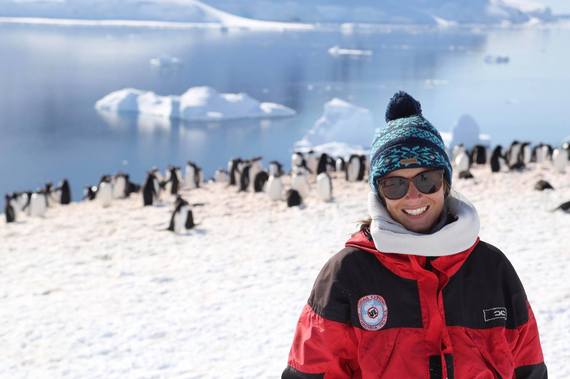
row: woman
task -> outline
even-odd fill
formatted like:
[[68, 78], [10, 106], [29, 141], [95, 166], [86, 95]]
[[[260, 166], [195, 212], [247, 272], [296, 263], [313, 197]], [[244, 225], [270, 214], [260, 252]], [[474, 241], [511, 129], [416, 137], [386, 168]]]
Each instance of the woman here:
[[386, 113], [387, 126], [376, 136], [371, 149], [369, 210], [371, 218], [322, 269], [299, 319], [287, 366], [281, 378], [298, 378], [479, 379], [506, 378], [546, 379], [547, 371], [543, 359], [536, 322], [522, 286], [513, 267], [500, 250], [478, 239], [479, 221], [476, 210], [469, 202], [450, 192], [452, 169], [441, 137], [435, 128], [422, 116], [420, 103], [404, 92], [398, 92], [391, 100]]

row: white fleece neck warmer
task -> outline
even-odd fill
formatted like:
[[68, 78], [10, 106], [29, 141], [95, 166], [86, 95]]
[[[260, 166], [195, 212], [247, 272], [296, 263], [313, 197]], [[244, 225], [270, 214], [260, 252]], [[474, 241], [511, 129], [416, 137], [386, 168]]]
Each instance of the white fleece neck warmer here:
[[431, 234], [423, 234], [410, 231], [396, 221], [392, 219], [388, 212], [381, 202], [376, 193], [372, 192], [369, 195], [368, 207], [372, 222], [369, 230], [377, 250], [384, 253], [394, 253], [424, 256], [444, 256], [456, 254], [466, 250], [472, 246], [478, 238], [480, 227], [479, 218], [476, 210], [472, 204], [456, 192], [450, 194], [447, 204], [452, 215], [456, 216], [457, 220], [444, 226], [439, 230]]

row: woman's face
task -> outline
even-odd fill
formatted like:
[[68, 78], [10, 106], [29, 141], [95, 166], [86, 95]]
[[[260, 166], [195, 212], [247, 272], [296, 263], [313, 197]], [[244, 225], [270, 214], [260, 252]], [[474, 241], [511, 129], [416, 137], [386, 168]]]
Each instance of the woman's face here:
[[[404, 197], [396, 200], [391, 200], [384, 197], [387, 209], [392, 218], [401, 224], [407, 229], [414, 232], [423, 233], [429, 231], [438, 220], [443, 210], [444, 204], [444, 186], [442, 185], [439, 190], [432, 194], [425, 194], [417, 190], [413, 182], [410, 182], [408, 191]], [[411, 168], [407, 169], [400, 169], [392, 172], [384, 177], [400, 176], [398, 177], [412, 178], [421, 172], [428, 171], [424, 168]]]

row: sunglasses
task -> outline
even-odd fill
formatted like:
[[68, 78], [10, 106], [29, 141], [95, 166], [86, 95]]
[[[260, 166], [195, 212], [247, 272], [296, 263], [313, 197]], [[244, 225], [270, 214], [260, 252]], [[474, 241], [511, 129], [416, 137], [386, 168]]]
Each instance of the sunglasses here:
[[422, 172], [411, 178], [407, 178], [398, 176], [393, 176], [379, 179], [378, 184], [379, 190], [384, 197], [391, 200], [397, 200], [402, 198], [408, 193], [410, 182], [412, 182], [418, 191], [424, 194], [432, 194], [439, 191], [443, 183], [443, 170], [437, 169], [439, 170], [431, 170]]

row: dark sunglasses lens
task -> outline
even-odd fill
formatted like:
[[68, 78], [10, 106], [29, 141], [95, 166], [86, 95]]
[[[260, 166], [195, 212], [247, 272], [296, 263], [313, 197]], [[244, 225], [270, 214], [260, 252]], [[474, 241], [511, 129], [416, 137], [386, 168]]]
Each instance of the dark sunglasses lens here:
[[402, 198], [406, 194], [408, 190], [409, 182], [403, 178], [395, 177], [391, 177], [385, 179], [381, 181], [380, 187], [383, 195], [388, 199], [392, 200], [396, 200]]
[[414, 184], [417, 189], [421, 192], [425, 194], [432, 194], [438, 191], [441, 187], [443, 181], [442, 172], [443, 171], [438, 170], [434, 171], [429, 171], [419, 174], [413, 178]]

